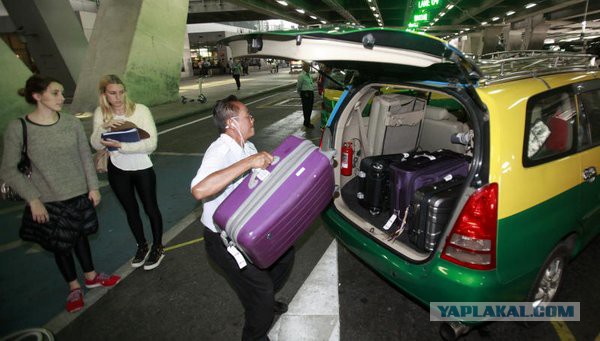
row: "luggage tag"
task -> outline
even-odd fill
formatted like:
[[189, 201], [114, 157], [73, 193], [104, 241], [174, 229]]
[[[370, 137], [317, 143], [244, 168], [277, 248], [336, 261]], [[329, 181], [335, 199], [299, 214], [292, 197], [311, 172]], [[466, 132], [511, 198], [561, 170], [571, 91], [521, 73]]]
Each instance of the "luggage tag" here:
[[[258, 184], [258, 180], [262, 181], [263, 182], [270, 176], [271, 172], [265, 169], [258, 168], [254, 168], [253, 170], [252, 168], [252, 174], [249, 181], [248, 185], [249, 189], [251, 189], [255, 188]], [[280, 159], [279, 156], [275, 156], [273, 161], [270, 165], [274, 165], [278, 163]]]
[[231, 255], [232, 255], [236, 262], [240, 270], [247, 266], [246, 260], [234, 244], [228, 237], [226, 232], [225, 231], [221, 231], [220, 236], [223, 242], [227, 249], [227, 252]]
[[246, 267], [247, 265], [246, 261], [243, 256], [239, 251], [234, 245], [231, 245], [227, 247], [228, 254], [229, 252], [234, 258], [240, 270]]
[[397, 217], [398, 216], [394, 213], [388, 220], [384, 226], [383, 225], [383, 229], [387, 231], [388, 230], [391, 228], [392, 224], [396, 221]]

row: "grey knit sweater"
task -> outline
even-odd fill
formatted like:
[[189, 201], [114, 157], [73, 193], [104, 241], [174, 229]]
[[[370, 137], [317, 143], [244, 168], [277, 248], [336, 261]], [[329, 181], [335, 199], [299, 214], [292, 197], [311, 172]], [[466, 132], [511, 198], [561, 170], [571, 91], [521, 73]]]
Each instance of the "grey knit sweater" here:
[[32, 175], [29, 179], [17, 170], [23, 140], [21, 123], [18, 119], [10, 122], [4, 134], [4, 148], [0, 170], [0, 177], [21, 195], [26, 201], [38, 198], [43, 202], [61, 201], [98, 189], [98, 180], [92, 159], [89, 144], [80, 120], [69, 114], [59, 114], [59, 120], [51, 125], [38, 125], [26, 119], [27, 125], [28, 154], [32, 165]]

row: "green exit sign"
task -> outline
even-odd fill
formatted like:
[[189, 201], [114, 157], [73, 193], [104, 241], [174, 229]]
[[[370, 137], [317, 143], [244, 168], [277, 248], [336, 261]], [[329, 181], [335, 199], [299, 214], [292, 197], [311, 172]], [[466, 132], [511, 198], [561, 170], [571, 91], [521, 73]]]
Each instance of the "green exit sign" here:
[[414, 22], [424, 21], [428, 21], [428, 13], [421, 13], [423, 14], [418, 14], [414, 15]]
[[417, 6], [419, 9], [432, 7], [440, 5], [440, 0], [420, 0], [417, 2]]

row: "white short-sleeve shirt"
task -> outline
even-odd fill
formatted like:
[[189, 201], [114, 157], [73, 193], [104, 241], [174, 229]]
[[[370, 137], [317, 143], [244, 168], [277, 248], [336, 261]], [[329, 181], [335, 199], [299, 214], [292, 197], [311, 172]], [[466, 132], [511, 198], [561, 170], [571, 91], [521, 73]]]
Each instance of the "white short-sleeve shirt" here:
[[[219, 138], [212, 143], [205, 152], [202, 162], [196, 174], [191, 183], [191, 189], [209, 175], [215, 172], [228, 167], [233, 164], [258, 152], [252, 142], [246, 142], [243, 149], [233, 138], [226, 134], [221, 134]], [[213, 221], [213, 215], [217, 208], [232, 191], [242, 182], [243, 175], [230, 184], [222, 191], [209, 198], [203, 199], [203, 211], [201, 219], [203, 224], [214, 232], [219, 232]]]

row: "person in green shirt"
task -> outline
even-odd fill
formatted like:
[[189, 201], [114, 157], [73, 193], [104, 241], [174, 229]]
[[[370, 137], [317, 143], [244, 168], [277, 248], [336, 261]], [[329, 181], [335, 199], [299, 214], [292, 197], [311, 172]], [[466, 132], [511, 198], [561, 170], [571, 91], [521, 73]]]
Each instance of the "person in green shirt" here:
[[299, 75], [297, 81], [297, 90], [301, 98], [304, 120], [303, 124], [306, 128], [310, 129], [314, 128], [310, 121], [314, 100], [314, 85], [313, 80], [310, 74], [310, 65], [307, 63], [303, 63], [302, 70], [303, 70]]
[[232, 71], [232, 75], [235, 80], [237, 86], [237, 90], [240, 90], [241, 85], [240, 81], [240, 77], [242, 73], [242, 66], [239, 60], [235, 60], [233, 66]]

